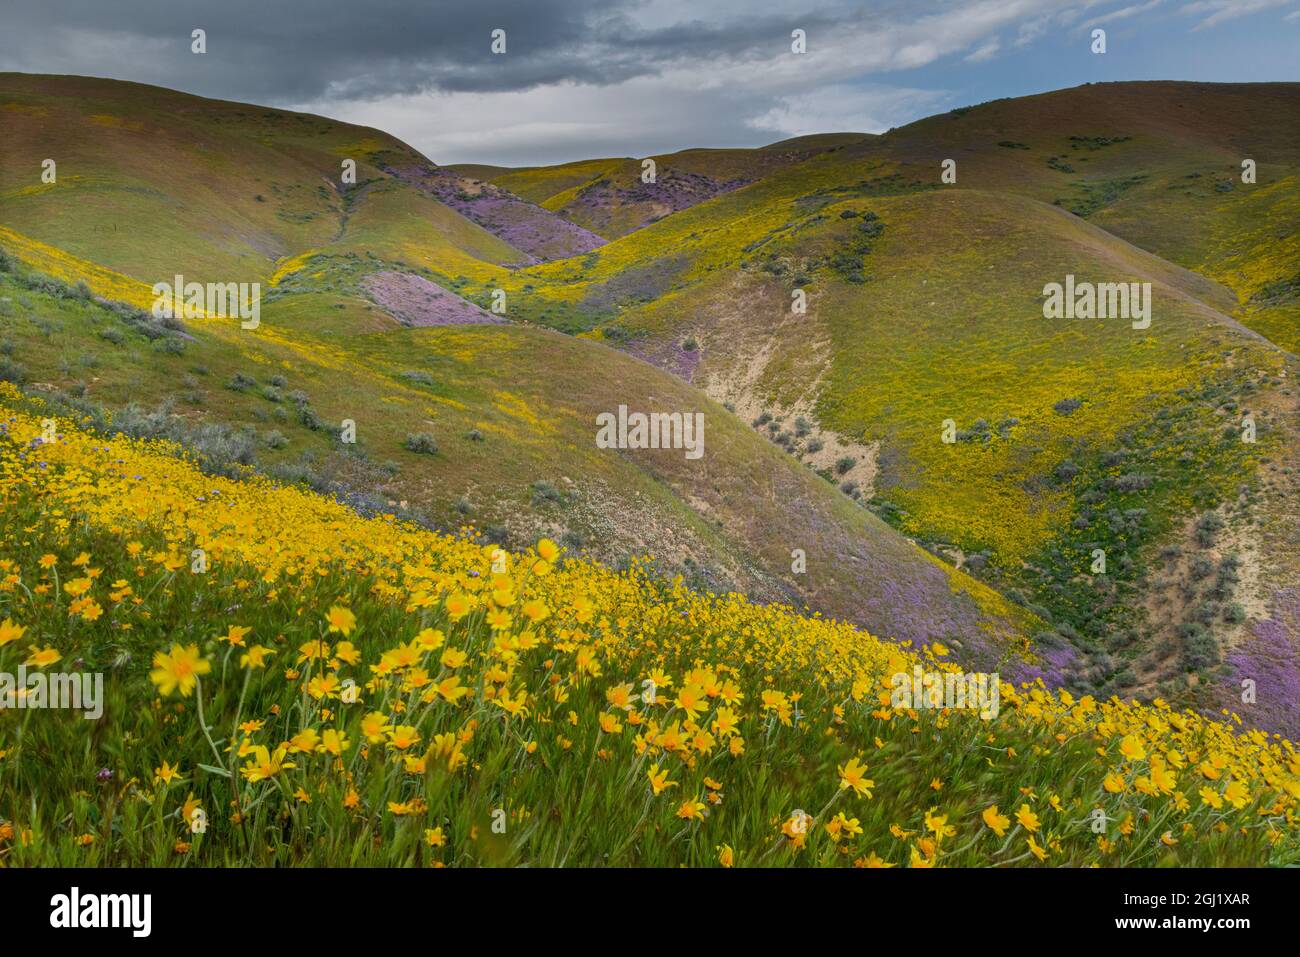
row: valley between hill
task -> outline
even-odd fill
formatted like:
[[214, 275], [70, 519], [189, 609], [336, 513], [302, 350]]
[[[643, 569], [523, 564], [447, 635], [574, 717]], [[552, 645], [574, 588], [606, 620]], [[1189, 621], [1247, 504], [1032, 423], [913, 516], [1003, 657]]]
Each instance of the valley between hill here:
[[[104, 79], [0, 74], [0, 107], [7, 145], [0, 157], [2, 376], [61, 409], [131, 433], [189, 442], [211, 470], [234, 474], [247, 466], [336, 496], [367, 513], [386, 512], [513, 546], [545, 536], [616, 568], [643, 554], [696, 589], [789, 603], [916, 646], [941, 641], [965, 664], [1089, 693], [1158, 696], [1212, 710], [1227, 706], [1264, 729], [1299, 734], [1300, 536], [1296, 509], [1300, 420], [1295, 389], [1300, 331], [1300, 135], [1297, 85], [1101, 84], [955, 110], [879, 136], [828, 133], [750, 150], [695, 150], [655, 157], [655, 182], [643, 181], [644, 158], [607, 158], [543, 168], [442, 167], [380, 130]], [[251, 332], [219, 317], [162, 325], [148, 317], [152, 283], [174, 276], [262, 284], [261, 327]], [[594, 417], [619, 407], [705, 412], [708, 453], [696, 463], [674, 450], [598, 450]], [[1042, 287], [1070, 274], [1089, 281], [1151, 283], [1153, 324], [1043, 319]], [[58, 157], [57, 182], [40, 181], [41, 159]], [[1258, 162], [1257, 183], [1241, 182], [1242, 159]], [[941, 182], [941, 161], [956, 159], [956, 183]], [[1258, 701], [1241, 701], [1241, 680], [1256, 682]], [[339, 179], [343, 160], [356, 162], [355, 183]], [[344, 421], [355, 423], [357, 443], [340, 442]]]

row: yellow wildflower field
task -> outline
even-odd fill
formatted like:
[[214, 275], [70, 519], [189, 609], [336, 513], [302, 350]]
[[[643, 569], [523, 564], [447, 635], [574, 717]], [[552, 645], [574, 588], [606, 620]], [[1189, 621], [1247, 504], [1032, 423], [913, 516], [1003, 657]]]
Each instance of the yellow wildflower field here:
[[1291, 741], [1164, 705], [1076, 697], [1035, 686], [1000, 685], [1001, 711], [988, 719], [971, 710], [894, 707], [891, 680], [916, 668], [954, 672], [938, 642], [922, 653], [841, 623], [727, 595], [699, 594], [637, 566], [621, 573], [568, 557], [549, 539], [516, 553], [352, 510], [335, 501], [252, 476], [237, 481], [205, 474], [177, 447], [90, 432], [0, 385], [0, 673], [103, 673], [102, 714], [11, 706], [0, 710], [0, 863], [7, 865], [972, 866], [1264, 865], [1297, 862], [1300, 759]]

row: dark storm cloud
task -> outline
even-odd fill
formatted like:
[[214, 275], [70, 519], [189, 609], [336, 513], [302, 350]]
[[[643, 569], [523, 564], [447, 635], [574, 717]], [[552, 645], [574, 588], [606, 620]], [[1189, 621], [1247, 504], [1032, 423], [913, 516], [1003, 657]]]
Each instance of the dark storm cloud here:
[[[656, 25], [637, 0], [498, 0], [453, 3], [403, 0], [340, 0], [290, 3], [274, 0], [175, 0], [163, 3], [140, 0], [19, 0], [7, 4], [0, 39], [0, 68], [33, 72], [65, 72], [128, 78], [225, 98], [298, 103], [330, 96], [369, 98], [424, 92], [502, 92], [564, 82], [606, 85], [657, 72], [663, 63], [686, 57], [743, 56], [749, 51], [772, 48], [796, 24], [807, 29], [834, 25], [833, 16], [748, 15], [734, 6], [714, 22], [698, 19]], [[190, 52], [190, 34], [195, 27], [207, 30], [208, 56], [198, 58]], [[490, 54], [490, 32], [498, 27], [507, 30], [508, 56]]]
[[[867, 0], [196, 0], [0, 0], [0, 70], [77, 74], [137, 81], [203, 95], [308, 111], [388, 130], [440, 162], [472, 161], [514, 165], [712, 145], [754, 145], [804, 133], [843, 130], [878, 132], [942, 108], [1084, 82], [1161, 74], [1219, 79], [1289, 79], [1296, 59], [1279, 24], [1300, 0]], [[1141, 42], [1116, 44], [1103, 62], [1077, 57], [1079, 23], [1104, 22]], [[1214, 30], [1271, 12], [1275, 22], [1239, 36], [1226, 50]], [[190, 53], [190, 33], [196, 28], [207, 30], [208, 55]], [[791, 56], [790, 30], [807, 31], [807, 56]], [[507, 30], [508, 55], [491, 55], [490, 33]]]

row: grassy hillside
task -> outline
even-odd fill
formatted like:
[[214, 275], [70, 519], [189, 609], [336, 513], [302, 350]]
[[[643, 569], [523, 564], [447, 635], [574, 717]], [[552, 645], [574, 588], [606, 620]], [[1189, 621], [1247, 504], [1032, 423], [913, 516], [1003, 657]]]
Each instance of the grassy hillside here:
[[102, 721], [63, 711], [27, 723], [16, 710], [0, 714], [0, 860], [10, 866], [394, 865], [909, 866], [1175, 866], [1296, 864], [1300, 761], [1292, 743], [1168, 708], [1001, 685], [996, 721], [969, 710], [917, 710], [890, 700], [891, 677], [916, 667], [949, 672], [943, 647], [918, 654], [845, 625], [686, 589], [568, 558], [549, 539], [513, 554], [430, 533], [383, 514], [370, 519], [308, 492], [204, 474], [174, 446], [93, 433], [0, 384], [0, 667], [45, 669], [64, 660], [107, 675]]
[[[548, 534], [611, 564], [645, 551], [698, 586], [799, 603], [900, 639], [949, 639], [957, 658], [1101, 695], [1137, 693], [1213, 709], [1229, 706], [1257, 725], [1297, 735], [1300, 561], [1294, 498], [1300, 489], [1300, 416], [1295, 389], [1296, 162], [1296, 85], [1103, 84], [955, 110], [878, 136], [828, 133], [750, 150], [689, 150], [656, 158], [656, 182], [642, 183], [640, 159], [612, 158], [528, 169], [440, 168], [386, 135], [329, 121], [100, 81], [4, 76], [0, 108], [18, 119], [20, 148], [0, 171], [0, 243], [31, 267], [115, 300], [146, 306], [155, 276], [216, 267], [269, 284], [258, 335], [214, 323], [122, 347], [103, 332], [117, 318], [26, 272], [6, 280], [19, 318], [9, 352], [31, 388], [69, 400], [166, 407], [149, 434], [219, 426], [256, 438], [261, 466], [361, 500], [393, 503], [439, 529], [469, 521], [490, 540], [520, 543]], [[594, 416], [622, 404], [706, 410], [709, 454], [701, 466], [676, 453], [610, 454], [592, 446]], [[1045, 320], [1042, 287], [1065, 280], [1151, 283], [1153, 322]], [[74, 179], [38, 188], [39, 153], [67, 147]], [[324, 173], [346, 155], [359, 154], [358, 187], [339, 192]], [[170, 156], [154, 171], [130, 138], [150, 133]], [[260, 194], [224, 168], [237, 156], [259, 169]], [[358, 422], [360, 445], [341, 448], [335, 430], [344, 418]], [[434, 455], [404, 450], [406, 435], [434, 434]], [[1258, 183], [1240, 182], [1241, 159], [1258, 161]], [[1243, 678], [1264, 688], [1258, 701], [1240, 701]], [[957, 183], [940, 182], [944, 158], [957, 160]], [[176, 232], [149, 232], [166, 207]], [[130, 224], [129, 240], [103, 233], [104, 224]], [[807, 553], [808, 572], [792, 572], [796, 549]]]
[[[1243, 674], [1230, 660], [1266, 632], [1300, 640], [1282, 606], [1300, 578], [1291, 538], [1297, 435], [1287, 276], [1299, 251], [1287, 187], [1296, 158], [1294, 130], [1268, 119], [1293, 113], [1300, 95], [1293, 85], [1253, 87], [1118, 83], [957, 110], [878, 137], [837, 143], [805, 161], [620, 237], [588, 256], [520, 271], [507, 280], [529, 319], [611, 341], [705, 388], [778, 444], [905, 532], [993, 583], [1052, 622], [1042, 640], [1080, 651], [1070, 679], [1098, 689], [1133, 688], [1219, 703]], [[1155, 320], [1143, 331], [1122, 320], [1074, 322], [1043, 319], [1042, 287], [1069, 274], [1091, 282], [1151, 282]], [[1257, 154], [1261, 172], [1257, 185], [1229, 184], [1225, 167], [1200, 186], [1211, 165], [1233, 154]], [[1300, 728], [1300, 713], [1276, 699], [1267, 710], [1274, 727]], [[1246, 264], [1271, 291], [1266, 304], [1241, 280]], [[957, 183], [940, 182], [940, 160], [957, 158]], [[1257, 443], [1239, 441], [1246, 417], [1256, 424]], [[807, 294], [807, 314], [790, 310], [796, 288]], [[951, 421], [959, 441], [943, 443], [942, 424]], [[1092, 572], [1097, 549], [1106, 552], [1106, 572]]]
[[871, 139], [866, 135], [849, 133], [802, 137], [776, 143], [760, 149], [694, 149], [648, 157], [655, 162], [653, 183], [645, 181], [644, 159], [631, 158], [586, 160], [546, 167], [511, 169], [472, 166], [456, 167], [458, 171], [477, 176], [540, 205], [606, 238], [617, 238], [663, 218], [750, 183], [820, 153]]
[[[1300, 171], [1300, 126], [1293, 122], [1300, 96], [1297, 84], [1218, 84], [1151, 82], [1094, 84], [1030, 97], [997, 101], [923, 120], [856, 148], [863, 157], [887, 157], [919, 171], [934, 169], [942, 156], [958, 159], [960, 186], [1016, 192], [1065, 207], [1142, 248], [1219, 281], [1237, 295], [1237, 317], [1290, 352], [1300, 351], [1300, 250], [1293, 241]], [[1255, 184], [1242, 182], [1242, 162], [1250, 158], [1257, 166]]]
[[[0, 164], [0, 198], [6, 227], [151, 284], [178, 271], [215, 281], [266, 281], [281, 261], [314, 249], [372, 247], [376, 225], [393, 248], [403, 245], [452, 272], [469, 262], [502, 263], [537, 261], [499, 238], [507, 223], [495, 223], [493, 233], [426, 195], [397, 174], [429, 162], [389, 134], [320, 117], [196, 97], [138, 84], [77, 77], [41, 77], [0, 73], [0, 109], [6, 133], [5, 163]], [[55, 159], [56, 182], [41, 182], [42, 160]], [[343, 161], [356, 163], [355, 184], [343, 182]], [[531, 206], [561, 229], [569, 225]]]
[[[1031, 618], [989, 590], [932, 558], [753, 434], [744, 424], [676, 378], [607, 346], [530, 327], [484, 324], [406, 328], [333, 293], [295, 288], [267, 302], [256, 332], [217, 319], [192, 322], [179, 331], [158, 326], [142, 314], [95, 301], [93, 296], [12, 263], [0, 273], [0, 314], [5, 315], [5, 375], [72, 408], [100, 413], [130, 407], [116, 422], [131, 433], [198, 442], [214, 468], [253, 463], [279, 477], [338, 494], [365, 509], [393, 508], [439, 529], [471, 525], [489, 540], [508, 544], [547, 534], [614, 564], [652, 553], [666, 574], [685, 573], [696, 587], [800, 602], [916, 642], [943, 639], [992, 667], [1011, 648], [1019, 655]], [[619, 406], [705, 413], [705, 456], [693, 462], [680, 450], [604, 450], [594, 444], [596, 415]], [[431, 435], [436, 448], [416, 452], [406, 446], [413, 435]], [[792, 550], [806, 555], [807, 572], [792, 573]], [[343, 421], [355, 423], [356, 444], [341, 442]]]

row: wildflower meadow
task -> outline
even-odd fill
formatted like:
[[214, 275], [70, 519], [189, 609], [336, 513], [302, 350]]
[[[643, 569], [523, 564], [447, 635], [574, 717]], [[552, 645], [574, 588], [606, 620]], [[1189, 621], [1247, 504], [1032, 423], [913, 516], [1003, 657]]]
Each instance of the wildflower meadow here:
[[841, 867], [1249, 865], [1297, 863], [1300, 757], [1291, 741], [1244, 727], [1234, 714], [1206, 716], [1169, 707], [1002, 684], [1000, 712], [891, 707], [890, 677], [915, 668], [956, 671], [943, 644], [895, 644], [850, 625], [729, 594], [698, 593], [636, 567], [620, 573], [568, 556], [550, 539], [516, 552], [354, 511], [326, 498], [250, 475], [238, 480], [204, 474], [179, 446], [94, 433], [4, 386], [0, 403], [0, 671], [103, 673], [102, 716], [38, 708], [0, 710], [0, 863], [7, 865], [244, 866], [248, 865]]

